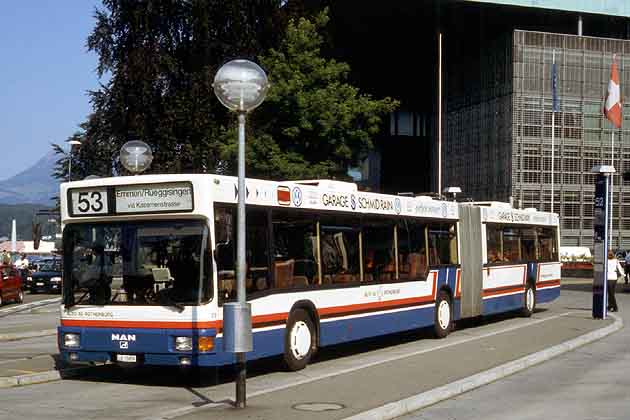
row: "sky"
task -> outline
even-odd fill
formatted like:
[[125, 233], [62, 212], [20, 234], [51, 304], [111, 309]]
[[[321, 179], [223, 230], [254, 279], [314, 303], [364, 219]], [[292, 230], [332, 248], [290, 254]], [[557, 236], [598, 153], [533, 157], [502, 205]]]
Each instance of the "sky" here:
[[0, 79], [3, 85], [0, 90], [0, 180], [8, 178], [29, 167], [51, 150], [50, 143], [62, 143], [78, 129], [78, 125], [85, 120], [91, 109], [86, 91], [98, 89], [99, 81], [96, 71], [98, 56], [87, 51], [86, 40], [94, 25], [94, 8], [101, 5], [99, 0], [23, 0], [4, 2], [0, 16]]

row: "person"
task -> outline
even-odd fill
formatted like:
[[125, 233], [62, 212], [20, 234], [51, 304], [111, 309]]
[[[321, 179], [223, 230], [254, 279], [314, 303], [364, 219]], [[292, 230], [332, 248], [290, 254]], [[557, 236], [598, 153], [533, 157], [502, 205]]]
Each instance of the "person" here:
[[24, 270], [28, 269], [29, 265], [29, 262], [27, 258], [26, 254], [22, 253], [20, 257], [16, 262], [15, 265], [18, 270]]
[[0, 264], [6, 265], [10, 265], [11, 263], [11, 259], [10, 255], [7, 251], [6, 249], [2, 251], [2, 254], [0, 258]]
[[625, 268], [624, 266], [625, 274], [625, 284], [627, 285], [629, 281], [630, 273], [630, 250], [626, 252], [625, 259]]
[[607, 307], [609, 311], [613, 312], [617, 312], [618, 310], [615, 294], [616, 285], [618, 277], [624, 276], [624, 271], [612, 250], [609, 250], [608, 252], [607, 273], [607, 285], [608, 303]]
[[22, 279], [22, 281], [25, 285], [28, 275], [29, 275], [29, 261], [27, 258], [26, 254], [22, 253], [20, 257], [16, 262], [15, 265], [19, 272]]

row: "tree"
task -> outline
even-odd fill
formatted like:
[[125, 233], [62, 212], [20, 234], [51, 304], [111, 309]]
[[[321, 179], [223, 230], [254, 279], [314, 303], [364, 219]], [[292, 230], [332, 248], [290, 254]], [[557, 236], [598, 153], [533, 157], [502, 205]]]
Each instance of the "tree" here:
[[[266, 102], [252, 114], [248, 127], [248, 175], [269, 178], [297, 178], [315, 176], [344, 177], [348, 166], [357, 163], [372, 145], [372, 138], [378, 131], [382, 116], [394, 109], [396, 102], [390, 99], [374, 100], [347, 83], [349, 65], [321, 57], [322, 35], [328, 18], [325, 12], [311, 19], [294, 17], [305, 12], [299, 1], [267, 0], [186, 0], [103, 0], [104, 8], [95, 11], [96, 24], [87, 42], [88, 49], [100, 55], [97, 70], [100, 77], [108, 76], [108, 81], [90, 95], [93, 112], [73, 137], [81, 141], [72, 164], [73, 178], [82, 178], [88, 175], [106, 176], [126, 174], [118, 159], [119, 148], [128, 140], [139, 139], [151, 145], [155, 157], [148, 173], [216, 172], [235, 173], [236, 149], [235, 118], [216, 100], [211, 84], [219, 67], [230, 58], [242, 57], [260, 61], [270, 76], [272, 87]], [[60, 156], [55, 175], [63, 180], [67, 177], [68, 156], [61, 146], [53, 145]]]
[[[324, 41], [322, 33], [329, 19], [326, 9], [312, 19], [302, 18], [289, 22], [284, 39], [278, 49], [273, 48], [258, 58], [262, 66], [268, 73], [271, 85], [267, 98], [260, 108], [251, 114], [252, 129], [248, 139], [248, 176], [279, 179], [346, 178], [348, 168], [359, 163], [373, 146], [373, 138], [379, 131], [383, 118], [398, 106], [398, 102], [389, 98], [375, 100], [370, 95], [360, 94], [358, 89], [348, 83], [349, 64], [322, 57], [321, 49]], [[234, 132], [224, 133], [223, 158], [233, 163], [236, 149]]]

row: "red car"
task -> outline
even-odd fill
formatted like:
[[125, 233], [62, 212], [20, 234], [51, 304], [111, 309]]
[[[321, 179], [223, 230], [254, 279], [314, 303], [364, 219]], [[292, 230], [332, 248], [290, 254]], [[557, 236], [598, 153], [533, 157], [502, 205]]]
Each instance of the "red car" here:
[[0, 306], [10, 300], [19, 303], [23, 303], [24, 295], [22, 287], [22, 279], [20, 274], [14, 266], [6, 265], [0, 265], [0, 271], [1, 275], [0, 284]]

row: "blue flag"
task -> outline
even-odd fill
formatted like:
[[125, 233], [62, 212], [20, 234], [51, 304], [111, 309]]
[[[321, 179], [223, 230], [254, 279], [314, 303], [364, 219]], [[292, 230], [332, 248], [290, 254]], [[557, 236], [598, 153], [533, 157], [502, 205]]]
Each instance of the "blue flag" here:
[[552, 65], [552, 106], [553, 112], [557, 112], [560, 111], [559, 101], [557, 91], [557, 70], [556, 65], [554, 62]]

